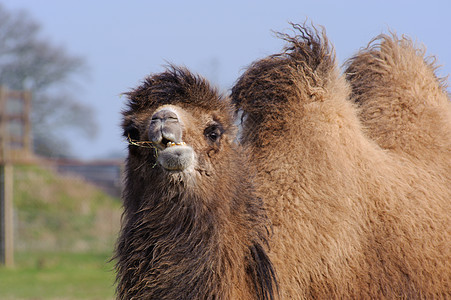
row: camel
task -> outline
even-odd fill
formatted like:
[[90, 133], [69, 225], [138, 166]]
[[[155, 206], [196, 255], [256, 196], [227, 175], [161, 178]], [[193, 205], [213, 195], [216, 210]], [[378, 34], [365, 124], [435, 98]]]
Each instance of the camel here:
[[[384, 148], [381, 141], [384, 137], [379, 133], [373, 133], [381, 122], [392, 124], [390, 119], [376, 121], [361, 108], [363, 100], [367, 98], [377, 106], [378, 99], [371, 99], [366, 90], [352, 89], [337, 66], [334, 52], [324, 32], [301, 25], [293, 24], [295, 35], [279, 35], [288, 43], [282, 52], [259, 60], [251, 64], [232, 88], [231, 97], [237, 108], [243, 112], [241, 142], [249, 150], [252, 169], [256, 174], [255, 183], [257, 196], [262, 198], [273, 227], [273, 233], [268, 254], [277, 272], [281, 299], [354, 299], [441, 298], [449, 297], [451, 272], [451, 195], [449, 177], [445, 177], [443, 170], [449, 171], [449, 105], [444, 104], [447, 100], [432, 77], [427, 77], [436, 93], [424, 100], [424, 107], [437, 106], [424, 120], [432, 123], [422, 132], [428, 130], [429, 138], [426, 145], [416, 145], [405, 133], [395, 133], [410, 143], [411, 148], [399, 147], [418, 159], [433, 155], [437, 165], [442, 164], [442, 171], [434, 165], [430, 169], [424, 164]], [[399, 87], [401, 95], [413, 88], [405, 80]], [[356, 74], [352, 84], [359, 88], [360, 74]], [[414, 120], [415, 116], [406, 111], [406, 120]], [[363, 62], [360, 70], [371, 68]], [[396, 100], [389, 95], [385, 103]], [[374, 121], [374, 129], [367, 125]], [[427, 148], [428, 153], [417, 154]], [[448, 110], [440, 114], [439, 109]]]
[[126, 176], [123, 197], [124, 212], [121, 229], [115, 252], [117, 279], [117, 299], [273, 299], [277, 294], [276, 273], [266, 253], [270, 230], [270, 225], [260, 198], [256, 198], [245, 151], [235, 141], [234, 109], [229, 98], [221, 95], [202, 78], [181, 67], [169, 66], [164, 72], [147, 77], [141, 85], [128, 93], [128, 107], [123, 113], [124, 136], [129, 140], [129, 152], [126, 164]]

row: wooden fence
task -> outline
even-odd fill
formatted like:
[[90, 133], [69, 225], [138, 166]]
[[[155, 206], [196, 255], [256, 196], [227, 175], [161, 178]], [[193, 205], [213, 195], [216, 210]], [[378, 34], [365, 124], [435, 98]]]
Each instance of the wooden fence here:
[[56, 159], [48, 161], [47, 165], [52, 166], [61, 174], [66, 174], [79, 177], [88, 182], [98, 187], [111, 196], [119, 198], [121, 194], [122, 186], [122, 175], [124, 163], [124, 159], [110, 160], [104, 160], [84, 162], [83, 161], [66, 159]]
[[0, 87], [0, 163], [21, 163], [30, 160], [32, 155], [31, 130], [30, 114], [31, 108], [31, 93], [28, 91], [19, 91], [9, 90], [4, 87]]
[[31, 129], [30, 115], [31, 107], [31, 93], [27, 91], [19, 91], [9, 90], [5, 87], [0, 87], [0, 265], [13, 266], [14, 262], [13, 217], [13, 164], [25, 162], [30, 160], [32, 156]]

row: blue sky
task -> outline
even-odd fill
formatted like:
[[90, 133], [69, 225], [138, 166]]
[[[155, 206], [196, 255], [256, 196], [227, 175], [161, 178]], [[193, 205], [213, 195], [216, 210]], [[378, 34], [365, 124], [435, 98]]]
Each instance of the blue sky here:
[[77, 79], [77, 98], [95, 109], [99, 127], [96, 139], [90, 140], [75, 133], [70, 138], [74, 152], [79, 158], [88, 159], [102, 158], [113, 153], [125, 153], [126, 145], [121, 137], [120, 112], [126, 100], [119, 95], [138, 85], [146, 75], [163, 71], [167, 62], [182, 65], [206, 77], [227, 92], [246, 67], [255, 60], [280, 51], [284, 43], [276, 38], [272, 31], [290, 32], [288, 21], [302, 23], [306, 20], [325, 27], [327, 34], [335, 49], [340, 65], [379, 33], [386, 33], [390, 30], [400, 34], [405, 34], [427, 46], [427, 55], [435, 55], [442, 68], [438, 71], [442, 77], [451, 73], [451, 1], [399, 1], [395, 0], [365, 1], [247, 1], [243, 0], [213, 1], [157, 1], [131, 0], [127, 1], [85, 0], [72, 1], [50, 0], [0, 0], [8, 10], [24, 9], [42, 26], [42, 35], [56, 45], [64, 46], [69, 54], [85, 57], [89, 68], [88, 77]]

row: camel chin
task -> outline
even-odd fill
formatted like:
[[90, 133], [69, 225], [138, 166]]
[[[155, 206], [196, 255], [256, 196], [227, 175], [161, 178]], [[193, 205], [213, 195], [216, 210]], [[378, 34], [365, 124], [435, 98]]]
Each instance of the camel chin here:
[[195, 160], [194, 150], [190, 146], [184, 145], [179, 146], [172, 146], [167, 148], [160, 152], [159, 152], [157, 161], [161, 167], [167, 171], [184, 171], [188, 170], [193, 169], [194, 164]]

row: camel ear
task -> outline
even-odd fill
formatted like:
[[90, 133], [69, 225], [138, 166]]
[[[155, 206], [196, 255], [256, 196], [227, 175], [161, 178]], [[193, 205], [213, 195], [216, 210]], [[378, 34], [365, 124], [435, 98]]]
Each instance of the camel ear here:
[[237, 141], [238, 130], [238, 126], [234, 125], [228, 127], [225, 133], [226, 137], [227, 138], [229, 143], [231, 143], [235, 141]]
[[139, 140], [140, 136], [139, 130], [136, 126], [135, 124], [130, 124], [126, 126], [125, 126], [123, 134], [124, 137], [130, 140], [135, 140], [135, 141]]

